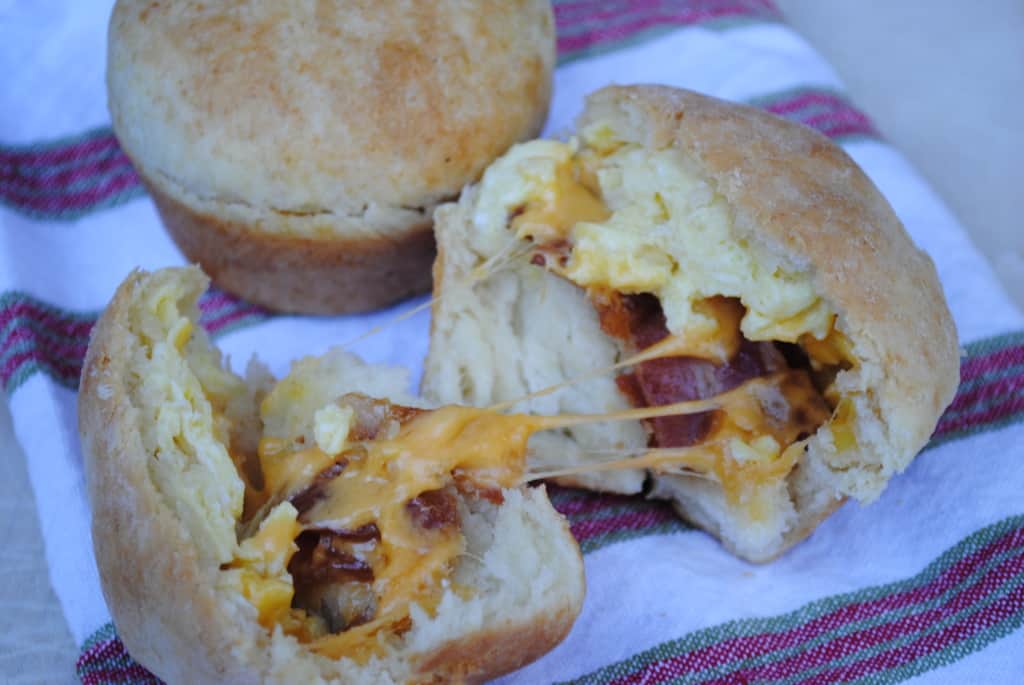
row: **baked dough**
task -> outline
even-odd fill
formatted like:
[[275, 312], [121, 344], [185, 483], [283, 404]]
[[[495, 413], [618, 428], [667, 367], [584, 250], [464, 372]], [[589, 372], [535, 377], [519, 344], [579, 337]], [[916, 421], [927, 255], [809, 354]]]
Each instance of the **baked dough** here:
[[109, 32], [107, 84], [114, 131], [155, 202], [167, 229], [190, 261], [199, 262], [219, 286], [271, 309], [307, 313], [353, 312], [376, 308], [430, 288], [429, 271], [434, 252], [430, 221], [436, 204], [454, 197], [512, 143], [538, 134], [548, 109], [555, 52], [553, 16], [547, 0], [429, 3], [400, 0], [283, 3], [271, 1], [189, 3], [119, 0], [114, 9]]
[[[584, 592], [582, 561], [564, 518], [554, 511], [542, 488], [504, 489], [502, 503], [460, 495], [459, 510], [466, 551], [457, 560], [433, 613], [413, 607], [405, 632], [386, 638], [382, 653], [361, 662], [323, 657], [280, 628], [262, 626], [257, 591], [245, 590], [237, 569], [251, 539], [239, 524], [247, 494], [238, 455], [251, 454], [260, 433], [308, 440], [316, 406], [327, 406], [339, 395], [355, 390], [413, 405], [404, 371], [364, 365], [343, 350], [298, 361], [285, 379], [276, 382], [258, 363], [251, 363], [246, 380], [230, 373], [196, 321], [196, 300], [209, 282], [195, 267], [129, 275], [95, 327], [85, 362], [79, 398], [79, 419], [93, 519], [93, 539], [104, 595], [128, 653], [161, 678], [171, 683], [405, 683], [478, 682], [520, 667], [549, 650], [565, 636], [580, 609]], [[283, 568], [260, 568], [292, 588]], [[259, 528], [290, 508], [287, 501], [271, 511]]]
[[[669, 499], [684, 518], [716, 535], [736, 554], [756, 562], [771, 559], [808, 534], [848, 496], [870, 502], [925, 444], [958, 385], [959, 356], [956, 332], [931, 260], [914, 246], [888, 203], [848, 155], [816, 131], [757, 110], [667, 86], [606, 87], [590, 96], [571, 142], [537, 141], [512, 148], [457, 202], [437, 209], [434, 322], [422, 391], [432, 401], [488, 405], [521, 397], [567, 379], [585, 380], [514, 407], [539, 413], [619, 411], [631, 405], [608, 367], [630, 356], [628, 344], [608, 333], [593, 303], [604, 295], [656, 294], [670, 335], [697, 339], [722, 327], [700, 309], [723, 297], [743, 307], [740, 328], [745, 339], [802, 348], [828, 415], [805, 441], [787, 476], [751, 491], [727, 493], [721, 473], [748, 458], [776, 464], [787, 445], [728, 445], [717, 475], [639, 471], [582, 472], [564, 480], [578, 486]], [[603, 451], [643, 451], [650, 437], [639, 422], [621, 421], [535, 437], [530, 457], [534, 469], [555, 469], [608, 460]], [[480, 278], [481, 264], [494, 273]]]

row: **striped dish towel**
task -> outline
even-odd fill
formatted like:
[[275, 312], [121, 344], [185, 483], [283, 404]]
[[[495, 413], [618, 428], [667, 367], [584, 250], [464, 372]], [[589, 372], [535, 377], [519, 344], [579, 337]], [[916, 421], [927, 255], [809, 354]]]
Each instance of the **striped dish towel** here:
[[[568, 517], [585, 554], [589, 590], [583, 612], [568, 639], [544, 659], [503, 680], [508, 683], [891, 683], [911, 679], [929, 683], [1020, 682], [1024, 665], [1024, 577], [1024, 321], [944, 205], [842, 94], [834, 72], [782, 22], [769, 0], [567, 0], [556, 2], [560, 59], [548, 132], [567, 131], [586, 93], [609, 83], [657, 82], [678, 85], [758, 106], [817, 129], [841, 144], [879, 185], [919, 245], [934, 257], [964, 344], [962, 387], [925, 452], [870, 508], [848, 503], [805, 542], [769, 566], [753, 566], [737, 561], [703, 533], [686, 528], [661, 504], [554, 488], [555, 505]], [[157, 215], [108, 129], [103, 83], [105, 24], [110, 2], [57, 1], [8, 5], [0, 13], [0, 58], [7, 67], [0, 103], [0, 381], [10, 399], [15, 432], [27, 456], [53, 586], [81, 652], [77, 672], [84, 684], [158, 682], [126, 654], [103, 602], [92, 553], [75, 418], [76, 387], [90, 328], [119, 281], [135, 266], [153, 269], [184, 261], [159, 226]], [[393, 311], [364, 316], [315, 319], [275, 316], [219, 291], [202, 300], [203, 322], [238, 365], [256, 350], [278, 374], [299, 354], [317, 353], [395, 315]], [[355, 350], [372, 361], [404, 364], [418, 376], [427, 341], [428, 314], [423, 312]]]

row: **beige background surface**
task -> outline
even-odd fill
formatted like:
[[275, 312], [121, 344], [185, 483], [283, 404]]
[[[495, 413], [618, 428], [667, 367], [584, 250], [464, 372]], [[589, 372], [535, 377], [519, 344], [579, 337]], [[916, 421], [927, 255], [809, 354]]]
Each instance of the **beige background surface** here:
[[939, 192], [981, 248], [1018, 304], [1024, 307], [1024, 214], [1021, 209], [1024, 185], [1024, 0], [775, 0], [793, 26], [811, 42], [840, 73], [854, 101], [871, 116], [887, 139], [898, 146]]
[[[1024, 1], [1015, 0], [776, 0], [794, 26], [832, 62], [848, 85], [852, 98], [873, 117], [887, 139], [902, 149], [943, 196], [996, 267], [1012, 295], [1024, 306], [1024, 228], [1019, 207], [1023, 174], [1017, 168], [1024, 156]], [[77, 655], [49, 584], [22, 452], [13, 441], [5, 400], [0, 399], [0, 533], [4, 542], [0, 549], [3, 581], [0, 585], [0, 680], [14, 685], [76, 682], [73, 663]]]

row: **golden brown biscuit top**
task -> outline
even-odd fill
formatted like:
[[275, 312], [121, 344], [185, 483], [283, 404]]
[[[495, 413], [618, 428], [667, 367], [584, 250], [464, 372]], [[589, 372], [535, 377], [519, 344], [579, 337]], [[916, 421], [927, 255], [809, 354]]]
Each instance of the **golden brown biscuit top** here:
[[161, 174], [201, 197], [268, 207], [289, 212], [361, 215], [369, 207], [422, 207], [458, 192], [513, 142], [537, 133], [546, 113], [554, 54], [554, 27], [549, 3], [536, 0], [467, 3], [402, 0], [275, 2], [268, 0], [198, 3], [121, 0], [115, 8], [110, 27], [108, 66], [109, 99], [116, 133], [132, 159], [150, 175]]

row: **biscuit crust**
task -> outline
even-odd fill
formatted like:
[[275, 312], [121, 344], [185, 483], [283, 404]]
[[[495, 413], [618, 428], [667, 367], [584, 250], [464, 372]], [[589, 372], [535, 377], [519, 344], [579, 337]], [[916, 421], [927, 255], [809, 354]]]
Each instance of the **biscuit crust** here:
[[[295, 312], [338, 313], [370, 309], [428, 288], [429, 258], [421, 237], [437, 204], [455, 196], [513, 143], [536, 135], [544, 123], [550, 99], [555, 50], [553, 14], [547, 0], [421, 3], [408, 0], [284, 3], [263, 0], [241, 3], [152, 3], [141, 0], [119, 0], [111, 18], [108, 48], [108, 100], [115, 135], [157, 199], [170, 232], [188, 256], [204, 265], [219, 284], [272, 308]], [[225, 266], [224, 250], [238, 250], [238, 268], [253, 256], [252, 269], [264, 271], [246, 278]], [[327, 284], [319, 281], [324, 262], [354, 271], [350, 278], [333, 275]], [[275, 250], [284, 266], [268, 270], [259, 253]], [[259, 245], [265, 235], [308, 239], [300, 245], [285, 241]], [[191, 211], [168, 211], [168, 196]], [[233, 224], [232, 239], [224, 238], [223, 223]], [[258, 243], [250, 250], [239, 250], [240, 240]], [[213, 238], [186, 235], [209, 228]], [[303, 276], [299, 266], [308, 261], [314, 272]], [[352, 253], [351, 264], [338, 255]]]
[[[153, 180], [140, 173], [155, 203], [165, 227], [188, 260], [198, 263], [220, 287], [270, 310], [322, 315], [367, 311], [386, 306], [430, 289], [430, 266], [436, 254], [430, 216], [421, 217], [418, 223], [412, 223], [400, 234], [389, 236], [361, 236], [343, 239], [330, 234], [308, 235], [301, 232], [280, 233], [259, 230], [267, 219], [242, 209], [176, 197], [170, 188], [163, 189]], [[303, 222], [305, 218], [273, 217], [273, 221]]]

